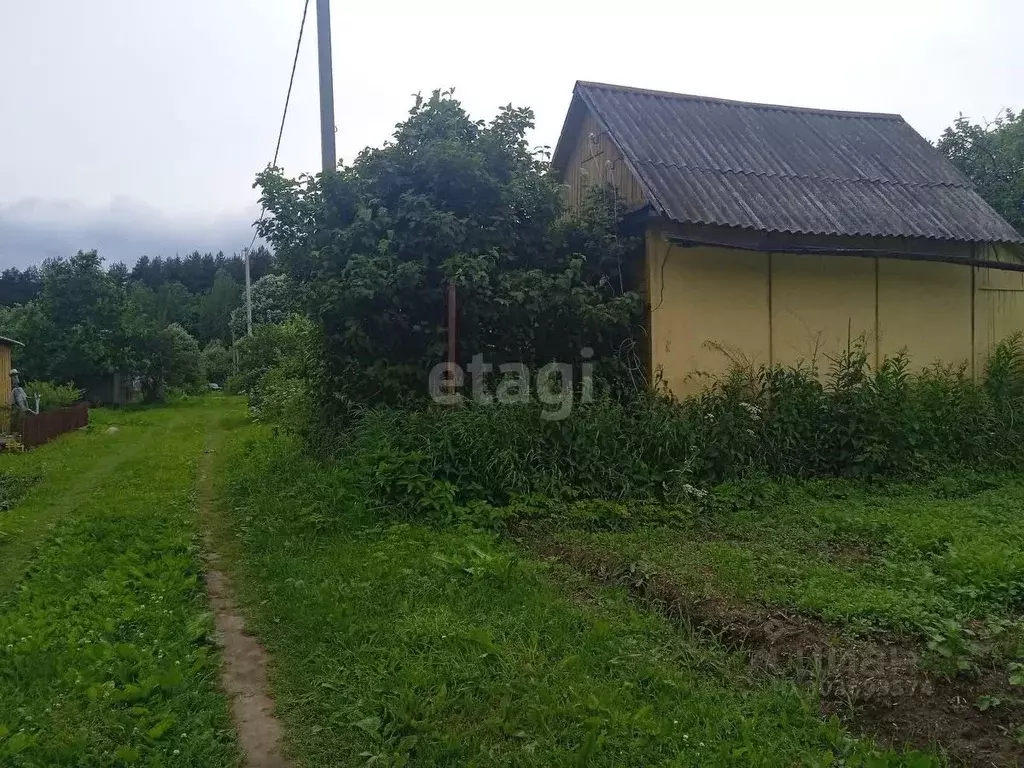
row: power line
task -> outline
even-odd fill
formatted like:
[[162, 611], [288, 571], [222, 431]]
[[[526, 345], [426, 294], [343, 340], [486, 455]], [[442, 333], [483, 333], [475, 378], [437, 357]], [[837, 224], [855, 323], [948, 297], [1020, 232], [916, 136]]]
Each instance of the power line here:
[[284, 129], [286, 117], [290, 101], [303, 35], [309, 4], [309, 0], [305, 0], [303, 14], [297, 43], [284, 107], [278, 136], [272, 165], [276, 167]]
[[[309, 0], [305, 0], [301, 22], [285, 101], [271, 167], [276, 167], [283, 136], [284, 129], [294, 82], [308, 12]], [[261, 205], [261, 213], [253, 236], [249, 246], [245, 250], [246, 303], [247, 321], [247, 333], [251, 336], [252, 328], [251, 287], [249, 269], [249, 254], [258, 236], [258, 226], [263, 220], [267, 209]]]

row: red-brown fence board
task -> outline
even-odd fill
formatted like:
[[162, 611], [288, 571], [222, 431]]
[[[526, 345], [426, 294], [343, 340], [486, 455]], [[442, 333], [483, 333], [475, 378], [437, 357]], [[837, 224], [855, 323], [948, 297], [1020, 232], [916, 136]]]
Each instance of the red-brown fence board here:
[[25, 448], [31, 448], [42, 444], [66, 432], [83, 427], [88, 426], [88, 404], [82, 403], [70, 407], [46, 411], [36, 414], [26, 414], [21, 425], [22, 443]]

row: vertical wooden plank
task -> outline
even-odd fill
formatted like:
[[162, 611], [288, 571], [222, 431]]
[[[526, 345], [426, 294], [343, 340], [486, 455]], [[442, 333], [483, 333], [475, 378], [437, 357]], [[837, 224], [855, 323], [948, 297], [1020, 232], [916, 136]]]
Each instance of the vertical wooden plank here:
[[566, 198], [568, 210], [578, 212], [582, 204], [586, 187], [612, 184], [629, 210], [633, 210], [646, 203], [640, 184], [629, 169], [623, 156], [607, 133], [589, 112], [581, 122], [581, 126], [575, 138], [576, 143], [571, 153], [562, 180], [567, 185]]
[[12, 405], [12, 400], [10, 384], [11, 358], [12, 350], [10, 346], [4, 343], [0, 343], [0, 390], [0, 407], [8, 407]]

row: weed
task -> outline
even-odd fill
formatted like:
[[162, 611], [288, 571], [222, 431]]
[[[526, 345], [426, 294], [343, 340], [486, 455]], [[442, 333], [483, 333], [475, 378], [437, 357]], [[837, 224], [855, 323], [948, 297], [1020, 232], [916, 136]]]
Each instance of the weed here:
[[39, 474], [19, 474], [0, 470], [0, 512], [8, 511], [26, 494], [31, 487], [38, 483], [41, 478]]
[[[811, 366], [737, 367], [699, 395], [679, 401], [651, 393], [623, 401], [606, 396], [577, 406], [569, 417], [558, 422], [542, 418], [542, 409], [530, 403], [449, 407], [350, 409], [345, 430], [332, 438], [334, 459], [354, 469], [357, 484], [379, 510], [402, 519], [458, 523], [477, 501], [504, 508], [519, 498], [539, 495], [568, 502], [581, 499], [666, 501], [714, 512], [752, 508], [766, 509], [786, 501], [785, 480], [851, 478], [882, 482], [931, 479], [938, 498], [967, 498], [991, 487], [990, 472], [1019, 468], [1024, 460], [1024, 419], [1012, 417], [1024, 404], [1024, 385], [1013, 384], [1021, 342], [1012, 338], [995, 349], [984, 381], [974, 382], [962, 367], [933, 367], [911, 374], [909, 358], [901, 352], [871, 370], [863, 343], [856, 342], [830, 362], [824, 378]], [[273, 368], [264, 378], [256, 412], [273, 421], [267, 403], [295, 401], [295, 374]], [[291, 430], [310, 438], [317, 430], [293, 422]]]

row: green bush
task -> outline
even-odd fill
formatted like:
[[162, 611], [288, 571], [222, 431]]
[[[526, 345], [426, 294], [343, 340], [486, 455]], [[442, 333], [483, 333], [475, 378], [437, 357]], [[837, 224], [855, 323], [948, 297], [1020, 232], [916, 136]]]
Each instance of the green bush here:
[[202, 374], [205, 381], [221, 384], [225, 383], [232, 371], [232, 352], [217, 340], [211, 342], [202, 350], [201, 359]]
[[168, 392], [177, 391], [188, 393], [195, 393], [201, 391], [202, 369], [201, 353], [197, 340], [183, 327], [177, 323], [172, 323], [164, 328], [157, 334], [150, 350], [151, 360], [148, 374], [143, 377], [143, 389], [144, 399], [148, 402], [159, 402], [164, 400]]
[[517, 362], [538, 368], [553, 360], [577, 360], [586, 347], [603, 370], [623, 373], [609, 378], [616, 383], [632, 383], [626, 372], [643, 368], [635, 353], [642, 336], [643, 302], [640, 290], [643, 240], [624, 236], [618, 223], [624, 208], [613, 190], [598, 183], [580, 212], [566, 215], [562, 190], [538, 152], [531, 149], [526, 135], [534, 123], [532, 111], [506, 106], [488, 123], [472, 120], [451, 93], [436, 92], [428, 98], [417, 98], [408, 118], [382, 148], [364, 150], [351, 165], [333, 174], [290, 180], [273, 168], [257, 177], [268, 214], [258, 228], [271, 244], [301, 306], [318, 328], [312, 346], [320, 355], [321, 374], [309, 389], [322, 413], [344, 420], [356, 404], [403, 406], [428, 400], [430, 369], [445, 357], [445, 316], [450, 286], [457, 291], [459, 351], [478, 353], [494, 364]]
[[309, 352], [315, 347], [315, 332], [311, 323], [304, 317], [297, 315], [280, 324], [266, 324], [255, 327], [252, 336], [240, 340], [236, 345], [239, 361], [239, 372], [227, 381], [227, 392], [247, 394], [252, 415], [257, 421], [273, 424], [279, 429], [309, 437], [311, 426], [317, 422], [310, 395], [310, 383], [317, 380], [316, 357]]
[[29, 406], [35, 408], [35, 396], [39, 395], [40, 399], [39, 404], [40, 411], [56, 409], [70, 406], [80, 401], [83, 395], [83, 391], [75, 387], [73, 383], [65, 384], [60, 384], [44, 381], [33, 381], [24, 383], [24, 388], [29, 398]]
[[282, 368], [291, 376], [304, 370], [309, 348], [316, 344], [312, 324], [304, 317], [296, 315], [279, 324], [266, 324], [255, 326], [252, 335], [240, 339], [235, 346], [238, 356], [238, 373], [231, 377], [230, 390], [249, 394], [250, 404], [258, 406], [261, 398], [261, 381], [271, 369]]

